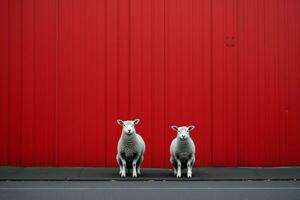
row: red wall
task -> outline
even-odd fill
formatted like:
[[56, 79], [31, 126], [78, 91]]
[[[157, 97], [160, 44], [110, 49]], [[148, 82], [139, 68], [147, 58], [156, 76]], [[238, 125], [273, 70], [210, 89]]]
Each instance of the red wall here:
[[300, 165], [300, 1], [296, 0], [114, 0], [0, 0], [0, 9], [0, 165], [41, 166], [115, 166], [116, 144], [121, 131], [115, 119], [140, 118], [142, 122], [136, 127], [147, 144], [144, 167], [169, 167], [169, 144], [176, 134], [170, 129], [170, 125], [197, 125], [191, 134], [197, 146], [196, 166], [265, 166]]

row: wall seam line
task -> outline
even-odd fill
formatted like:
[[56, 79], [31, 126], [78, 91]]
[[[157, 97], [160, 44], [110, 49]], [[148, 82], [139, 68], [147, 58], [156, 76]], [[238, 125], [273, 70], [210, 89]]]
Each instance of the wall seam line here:
[[55, 29], [56, 27], [55, 34], [55, 165], [57, 166], [59, 165], [58, 154], [59, 137], [58, 136], [58, 67], [59, 51], [58, 53], [59, 47], [59, 6], [60, 0], [56, 0], [55, 15]]
[[21, 0], [20, 13], [20, 23], [21, 29], [20, 34], [21, 34], [20, 55], [20, 92], [20, 149], [19, 147], [20, 152], [19, 153], [20, 157], [20, 161], [21, 167], [23, 164], [23, 158], [22, 154], [23, 144], [22, 146], [23, 140], [23, 129], [22, 131], [23, 123], [23, 86], [22, 88], [23, 84], [23, 23], [22, 19], [23, 13], [23, 0]]
[[128, 0], [128, 39], [127, 37], [128, 41], [128, 83], [127, 81], [128, 87], [128, 118], [132, 117], [131, 116], [131, 0]]
[[[164, 140], [163, 144], [166, 144], [166, 124], [167, 120], [166, 119], [166, 97], [167, 99], [166, 90], [167, 92], [166, 87], [167, 87], [166, 84], [167, 83], [166, 78], [167, 78], [166, 73], [166, 67], [167, 63], [166, 58], [166, 0], [164, 0], [164, 51], [163, 49], [164, 56], [164, 60], [163, 77], [163, 86], [164, 90], [163, 97], [164, 95], [163, 108], [164, 108], [163, 112], [164, 118], [163, 123], [165, 128], [164, 129]], [[166, 162], [166, 160], [164, 160], [164, 165]]]
[[[105, 132], [107, 133], [108, 129], [107, 122], [107, 111], [108, 113], [107, 106], [107, 69], [107, 48], [108, 44], [107, 39], [107, 33], [108, 21], [107, 23], [108, 16], [107, 5], [108, 5], [107, 1], [109, 0], [105, 0], [104, 5], [104, 26], [104, 39], [105, 37], [104, 46], [105, 50], [104, 61], [104, 98], [104, 114], [105, 128]], [[105, 144], [104, 142], [105, 148], [105, 166], [107, 166], [107, 134], [105, 134], [104, 133], [105, 137]]]
[[9, 79], [10, 71], [10, 64], [11, 66], [10, 59], [10, 1], [8, 0], [8, 19], [7, 17], [8, 23], [8, 37], [7, 35], [8, 41], [8, 60], [7, 58], [8, 63], [7, 78], [8, 76], [7, 83], [8, 88], [7, 92], [7, 96], [8, 102], [7, 107], [8, 105], [7, 122], [7, 137], [8, 141], [7, 150], [7, 164], [10, 165], [10, 145], [11, 141], [9, 136], [10, 134], [10, 103], [10, 83]]
[[213, 138], [214, 130], [213, 126], [214, 118], [214, 88], [213, 80], [214, 82], [213, 75], [214, 71], [213, 66], [213, 43], [213, 22], [213, 0], [211, 0], [210, 3], [210, 18], [211, 24], [210, 22], [211, 27], [211, 31], [210, 29], [211, 34], [210, 38], [211, 50], [210, 54], [211, 66], [211, 102], [211, 133], [210, 142], [211, 150], [210, 161], [212, 166], [214, 164], [213, 157], [214, 157], [213, 154], [214, 153], [213, 148], [213, 142], [214, 136]]

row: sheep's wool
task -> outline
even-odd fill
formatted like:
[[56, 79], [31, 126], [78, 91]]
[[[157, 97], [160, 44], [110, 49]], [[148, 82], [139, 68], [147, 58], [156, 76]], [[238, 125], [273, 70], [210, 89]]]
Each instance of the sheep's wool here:
[[133, 158], [136, 153], [137, 151], [138, 153], [138, 146], [137, 137], [134, 135], [130, 136], [126, 136], [125, 135], [126, 139], [124, 138], [122, 147], [121, 152], [124, 152], [126, 158]]
[[194, 152], [193, 147], [195, 147], [191, 144], [192, 142], [192, 140], [188, 138], [186, 141], [181, 141], [177, 139], [175, 141], [175, 146], [178, 147], [174, 149], [174, 154], [175, 154], [177, 158], [183, 162], [187, 162], [191, 157]]
[[195, 150], [195, 146], [193, 141], [190, 137], [183, 141], [178, 138], [174, 138], [171, 144], [170, 148], [171, 158], [170, 160], [172, 165], [177, 168], [177, 158], [181, 163], [182, 164], [181, 168], [184, 169], [187, 167], [187, 162], [191, 159], [192, 159], [192, 163], [191, 163], [193, 166]]
[[139, 159], [142, 155], [143, 156], [145, 149], [145, 144], [141, 136], [137, 133], [134, 134], [129, 136], [123, 133], [119, 141], [118, 146], [118, 154], [120, 154], [120, 156], [123, 156], [127, 162], [131, 162], [138, 156]]

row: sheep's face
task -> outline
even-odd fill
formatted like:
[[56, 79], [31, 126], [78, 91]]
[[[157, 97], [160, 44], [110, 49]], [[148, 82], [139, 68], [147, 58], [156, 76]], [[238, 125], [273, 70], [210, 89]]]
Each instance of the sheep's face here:
[[196, 127], [192, 125], [187, 127], [185, 126], [179, 127], [172, 125], [174, 126], [171, 126], [172, 129], [177, 132], [177, 138], [178, 138], [183, 141], [190, 137], [189, 134], [189, 132], [195, 128]]
[[132, 121], [130, 120], [125, 121], [119, 120], [117, 120], [117, 123], [122, 126], [122, 132], [123, 132], [128, 135], [132, 135], [133, 134], [136, 132], [135, 129], [135, 125], [139, 123], [140, 120], [138, 119], [136, 119]]

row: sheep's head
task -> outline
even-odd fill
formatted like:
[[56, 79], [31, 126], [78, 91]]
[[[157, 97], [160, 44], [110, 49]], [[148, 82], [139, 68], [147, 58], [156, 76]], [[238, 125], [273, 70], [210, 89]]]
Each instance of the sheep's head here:
[[187, 139], [188, 137], [189, 139], [189, 132], [195, 128], [195, 126], [193, 125], [186, 127], [187, 126], [178, 127], [174, 125], [170, 127], [172, 128], [172, 129], [177, 132], [177, 137], [181, 140], [183, 141]]
[[132, 135], [133, 134], [136, 132], [135, 129], [135, 125], [139, 123], [140, 120], [138, 119], [136, 119], [132, 121], [130, 120], [125, 121], [119, 120], [117, 120], [117, 123], [122, 126], [122, 132], [123, 132], [128, 135]]

